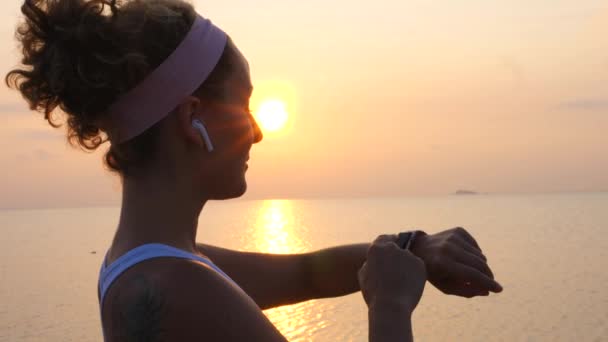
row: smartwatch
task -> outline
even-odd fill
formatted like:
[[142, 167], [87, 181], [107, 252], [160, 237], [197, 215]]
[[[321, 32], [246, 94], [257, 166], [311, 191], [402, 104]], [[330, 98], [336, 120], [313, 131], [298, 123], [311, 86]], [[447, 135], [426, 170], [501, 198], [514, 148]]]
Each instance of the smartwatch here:
[[425, 233], [419, 230], [414, 230], [416, 231], [408, 231], [399, 233], [398, 236], [397, 244], [401, 249], [410, 250], [411, 247], [416, 237], [423, 235], [427, 235]]

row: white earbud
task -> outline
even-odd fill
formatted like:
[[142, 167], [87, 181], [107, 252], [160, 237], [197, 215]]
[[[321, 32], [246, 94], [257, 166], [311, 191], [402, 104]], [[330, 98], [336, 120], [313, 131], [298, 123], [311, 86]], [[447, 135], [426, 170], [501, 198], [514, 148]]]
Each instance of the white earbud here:
[[198, 120], [199, 119], [194, 119], [192, 122], [192, 126], [199, 131], [200, 134], [207, 148], [208, 152], [213, 152], [214, 148], [206, 128], [202, 121]]

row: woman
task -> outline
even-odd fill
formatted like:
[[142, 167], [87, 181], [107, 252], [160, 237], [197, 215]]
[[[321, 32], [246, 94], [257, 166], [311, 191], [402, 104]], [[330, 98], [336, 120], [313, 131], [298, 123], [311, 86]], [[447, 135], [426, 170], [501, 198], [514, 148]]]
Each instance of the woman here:
[[52, 126], [58, 126], [54, 113], [58, 108], [66, 114], [70, 141], [92, 151], [109, 140], [110, 147], [105, 157], [106, 166], [121, 177], [123, 189], [122, 209], [117, 230], [102, 266], [98, 291], [104, 336], [107, 341], [179, 341], [183, 340], [236, 341], [278, 341], [285, 340], [260, 310], [315, 298], [334, 297], [361, 290], [369, 309], [370, 340], [393, 341], [412, 340], [410, 317], [422, 293], [426, 278], [443, 292], [469, 297], [501, 291], [476, 242], [462, 227], [433, 235], [407, 233], [413, 254], [399, 247], [398, 236], [384, 235], [371, 244], [343, 246], [301, 255], [275, 255], [239, 252], [196, 243], [198, 217], [207, 200], [237, 198], [246, 191], [245, 175], [251, 146], [262, 140], [262, 134], [248, 108], [252, 87], [247, 61], [224, 32], [196, 13], [191, 5], [180, 0], [136, 0], [121, 2], [114, 0], [26, 0], [22, 7], [25, 19], [16, 33], [22, 45], [23, 66], [8, 73], [6, 83], [19, 90], [32, 108], [41, 112]]

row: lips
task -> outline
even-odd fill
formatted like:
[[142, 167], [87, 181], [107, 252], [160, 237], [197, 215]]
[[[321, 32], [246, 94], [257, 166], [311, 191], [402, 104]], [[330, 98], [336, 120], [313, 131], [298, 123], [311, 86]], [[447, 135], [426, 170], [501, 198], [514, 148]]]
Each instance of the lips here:
[[249, 167], [248, 164], [249, 158], [250, 160], [250, 156], [248, 155], [247, 155], [245, 160], [244, 163], [244, 168], [246, 171]]

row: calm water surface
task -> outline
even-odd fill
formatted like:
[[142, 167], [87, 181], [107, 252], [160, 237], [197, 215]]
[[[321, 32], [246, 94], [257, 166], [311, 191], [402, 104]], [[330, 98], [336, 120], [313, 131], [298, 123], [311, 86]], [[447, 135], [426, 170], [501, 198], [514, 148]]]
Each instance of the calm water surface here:
[[[463, 225], [477, 238], [505, 291], [499, 295], [468, 300], [444, 295], [427, 284], [423, 298], [414, 316], [415, 338], [422, 341], [608, 341], [608, 194], [577, 194], [573, 195], [500, 196], [467, 196], [385, 199], [247, 201], [215, 202], [207, 206], [200, 220], [199, 241], [241, 250], [281, 253], [299, 253], [336, 245], [371, 241], [379, 234], [417, 228], [432, 232]], [[0, 211], [0, 341], [101, 341], [96, 290], [98, 271], [104, 253], [110, 242], [118, 216], [116, 208]], [[340, 298], [317, 300], [265, 311], [271, 320], [290, 341], [366, 341], [367, 331], [366, 307], [359, 293]]]

